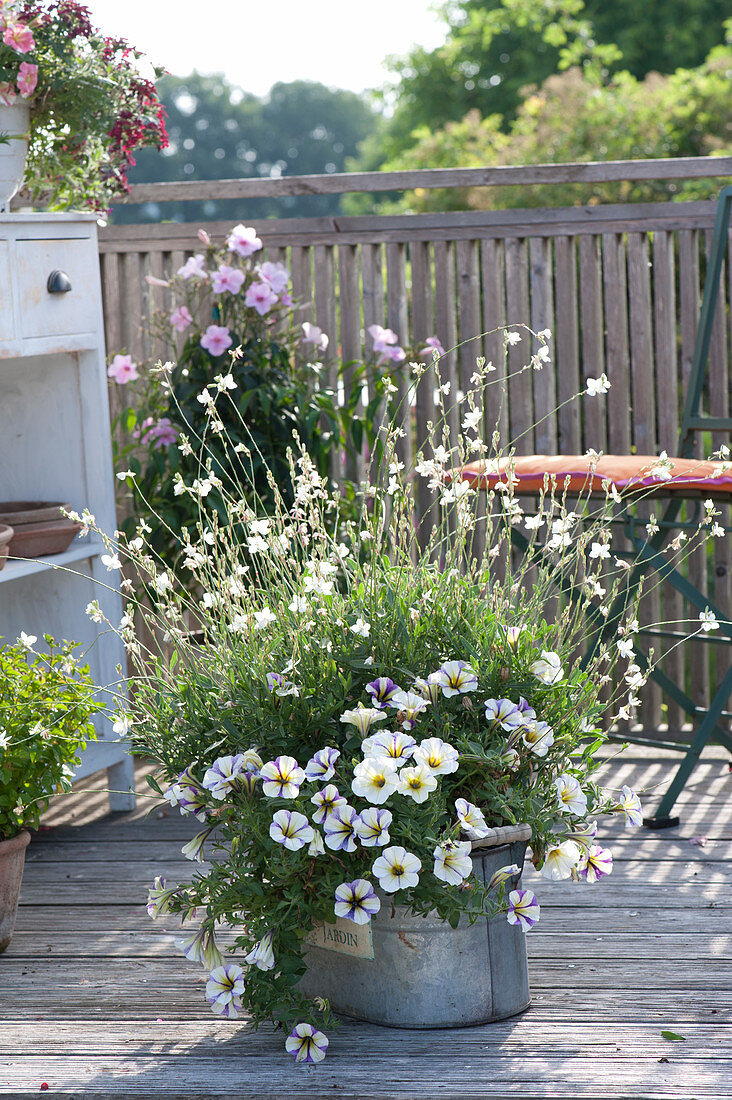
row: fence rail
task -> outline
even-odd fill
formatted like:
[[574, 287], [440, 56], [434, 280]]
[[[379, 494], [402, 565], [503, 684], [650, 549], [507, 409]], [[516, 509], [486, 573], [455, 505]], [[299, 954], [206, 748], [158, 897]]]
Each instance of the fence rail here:
[[[700, 306], [700, 290], [714, 222], [715, 202], [696, 201], [416, 215], [274, 219], [257, 224], [267, 258], [284, 261], [290, 269], [302, 320], [313, 320], [330, 334], [330, 348], [345, 361], [360, 357], [364, 333], [373, 322], [393, 328], [404, 345], [417, 348], [434, 333], [450, 351], [440, 370], [455, 395], [468, 388], [478, 354], [493, 363], [498, 384], [490, 388], [486, 425], [494, 425], [524, 453], [582, 452], [591, 447], [609, 453], [673, 453], [677, 441], [680, 401], [690, 365]], [[246, 221], [246, 197], [365, 190], [613, 179], [686, 178], [732, 175], [732, 157], [614, 163], [291, 178], [283, 180], [138, 185], [132, 192], [133, 201], [242, 197], [241, 220]], [[107, 227], [99, 234], [107, 345], [110, 353], [124, 348], [138, 358], [150, 358], [155, 352], [140, 323], [153, 306], [166, 307], [166, 290], [146, 284], [146, 273], [161, 277], [177, 269], [200, 245], [193, 224], [165, 223], [155, 225]], [[724, 416], [729, 414], [732, 265], [726, 264], [711, 347], [705, 412]], [[500, 325], [520, 323], [552, 331], [553, 368], [511, 376], [526, 360], [526, 343], [505, 350]], [[698, 553], [691, 563], [692, 580], [724, 608], [730, 608], [730, 541], [716, 539], [713, 562]], [[669, 658], [667, 674], [693, 683], [696, 700], [703, 706], [718, 672], [703, 646], [692, 645], [690, 659]], [[640, 718], [649, 730], [666, 721], [678, 728], [684, 717], [671, 703], [665, 713], [655, 684], [647, 687]], [[584, 403], [564, 403], [604, 370], [613, 385], [606, 397]], [[429, 389], [414, 409], [415, 435], [421, 440], [434, 410]], [[682, 610], [671, 594], [651, 600], [650, 615], [678, 620]], [[231, 227], [229, 222], [204, 225], [212, 239], [222, 239]]]

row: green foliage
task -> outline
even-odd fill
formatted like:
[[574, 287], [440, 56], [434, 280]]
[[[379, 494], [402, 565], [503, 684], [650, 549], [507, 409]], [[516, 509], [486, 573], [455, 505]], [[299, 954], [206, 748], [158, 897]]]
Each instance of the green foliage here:
[[[347, 158], [356, 156], [361, 142], [376, 128], [377, 116], [363, 97], [348, 91], [328, 88], [316, 82], [302, 81], [275, 84], [266, 97], [259, 98], [230, 84], [222, 74], [206, 75], [194, 73], [187, 77], [165, 76], [158, 85], [167, 112], [170, 143], [165, 151], [142, 150], [130, 178], [133, 183], [186, 179], [253, 178], [298, 174], [319, 174], [343, 171]], [[237, 200], [215, 200], [203, 202], [171, 203], [115, 208], [114, 223], [160, 220], [224, 220], [241, 218], [241, 203]], [[339, 195], [247, 200], [247, 216], [251, 221], [274, 216], [315, 216], [333, 214], [339, 211]]]
[[47, 653], [37, 653], [21, 642], [0, 646], [0, 840], [14, 836], [24, 827], [35, 828], [52, 795], [71, 786], [71, 775], [86, 741], [96, 737], [90, 716], [105, 707], [94, 699], [94, 688], [87, 665], [77, 665], [74, 656], [75, 645], [66, 641], [58, 645], [50, 635], [45, 635]]

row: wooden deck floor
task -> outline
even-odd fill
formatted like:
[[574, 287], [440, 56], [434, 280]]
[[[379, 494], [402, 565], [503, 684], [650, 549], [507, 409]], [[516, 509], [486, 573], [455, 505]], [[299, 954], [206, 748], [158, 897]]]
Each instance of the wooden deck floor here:
[[[173, 878], [191, 868], [179, 850], [195, 829], [175, 812], [146, 818], [147, 800], [133, 814], [108, 816], [103, 795], [73, 795], [55, 803], [29, 849], [16, 933], [0, 964], [0, 1095], [81, 1098], [298, 1098], [461, 1098], [639, 1100], [730, 1100], [732, 1087], [732, 779], [724, 751], [708, 749], [680, 803], [681, 828], [664, 832], [626, 831], [615, 821], [603, 832], [615, 854], [615, 871], [607, 882], [591, 887], [548, 883], [529, 869], [524, 881], [540, 894], [543, 920], [529, 936], [532, 1005], [521, 1017], [487, 1026], [449, 1031], [401, 1031], [348, 1022], [332, 1036], [328, 1058], [321, 1066], [299, 1068], [284, 1051], [282, 1033], [215, 1019], [205, 1003], [200, 969], [182, 959], [172, 944], [175, 924], [149, 920], [143, 905], [155, 873]], [[673, 755], [634, 748], [607, 766], [605, 782], [657, 789], [670, 775]], [[685, 1038], [674, 1043], [661, 1036], [666, 1029]], [[690, 841], [704, 835], [704, 846]]]

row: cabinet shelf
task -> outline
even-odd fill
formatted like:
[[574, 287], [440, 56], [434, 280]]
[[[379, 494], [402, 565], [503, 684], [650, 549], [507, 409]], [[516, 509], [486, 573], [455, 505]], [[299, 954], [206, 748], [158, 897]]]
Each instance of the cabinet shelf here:
[[5, 566], [0, 572], [0, 584], [7, 583], [40, 572], [59, 567], [64, 567], [75, 562], [95, 557], [106, 551], [104, 545], [101, 541], [89, 541], [85, 539], [73, 545], [67, 551], [45, 557], [17, 560], [8, 560]]

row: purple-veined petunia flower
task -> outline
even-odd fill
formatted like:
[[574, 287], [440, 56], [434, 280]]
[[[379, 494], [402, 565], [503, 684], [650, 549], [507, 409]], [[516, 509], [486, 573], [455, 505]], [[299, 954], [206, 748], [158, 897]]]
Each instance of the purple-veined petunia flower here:
[[469, 877], [473, 870], [472, 860], [470, 856], [471, 846], [470, 841], [449, 841], [436, 847], [433, 852], [434, 860], [433, 874], [440, 880], [451, 885], [460, 885]]
[[316, 812], [313, 815], [313, 821], [317, 824], [323, 824], [329, 816], [347, 805], [346, 799], [340, 795], [334, 784], [328, 784], [325, 788], [312, 796], [310, 800], [317, 808]]
[[377, 708], [381, 709], [388, 705], [395, 694], [403, 690], [393, 681], [387, 677], [380, 677], [366, 685], [366, 691], [371, 695], [373, 704]]
[[232, 229], [227, 240], [227, 247], [229, 251], [234, 252], [245, 258], [262, 248], [262, 241], [256, 236], [256, 230], [252, 227], [246, 227], [241, 223]]
[[507, 914], [507, 919], [510, 924], [519, 925], [525, 933], [529, 930], [540, 920], [540, 906], [533, 891], [520, 889], [509, 892], [509, 908]]
[[291, 851], [297, 851], [313, 840], [314, 832], [307, 818], [302, 814], [296, 811], [283, 810], [276, 811], [269, 829], [270, 837]]
[[299, 766], [297, 761], [289, 756], [279, 756], [275, 760], [265, 763], [260, 770], [260, 776], [263, 782], [263, 793], [268, 797], [296, 798], [299, 793], [299, 789], [305, 778], [305, 773]]
[[417, 856], [408, 852], [403, 846], [395, 845], [385, 849], [375, 861], [372, 867], [372, 873], [378, 878], [381, 889], [392, 894], [398, 890], [411, 888], [418, 884], [421, 867], [421, 862]]
[[286, 1040], [285, 1046], [287, 1051], [292, 1054], [297, 1062], [317, 1063], [325, 1058], [328, 1045], [328, 1038], [321, 1032], [308, 1023], [297, 1023]]
[[421, 696], [433, 705], [436, 704], [442, 693], [442, 689], [438, 680], [438, 673], [434, 672], [428, 675], [426, 680], [422, 678], [416, 678], [412, 686], [412, 691]]
[[278, 301], [278, 297], [268, 283], [262, 281], [253, 283], [248, 287], [245, 296], [245, 305], [250, 308], [254, 308], [260, 316], [264, 316]]
[[578, 866], [581, 856], [580, 848], [574, 841], [567, 840], [548, 848], [541, 870], [543, 876], [553, 880], [563, 880], [572, 877], [572, 873]]
[[396, 791], [399, 784], [399, 775], [394, 761], [386, 756], [370, 756], [355, 766], [351, 787], [354, 794], [365, 799], [375, 805], [381, 804]]
[[378, 733], [367, 738], [362, 742], [361, 749], [364, 757], [381, 756], [389, 758], [396, 767], [400, 767], [412, 757], [417, 745], [416, 740], [410, 735], [402, 731], [391, 732], [387, 730], [383, 730]]
[[478, 686], [477, 676], [467, 662], [461, 661], [451, 661], [443, 664], [439, 670], [434, 674], [435, 680], [439, 685], [444, 696], [449, 697], [477, 690]]
[[261, 280], [268, 284], [276, 295], [280, 295], [286, 288], [290, 280], [290, 273], [286, 266], [279, 262], [266, 261], [259, 266], [257, 270]]
[[625, 816], [625, 828], [642, 826], [643, 821], [643, 815], [640, 801], [637, 795], [629, 786], [623, 785], [621, 792], [622, 798], [613, 806], [616, 811], [622, 811]]
[[177, 274], [181, 279], [186, 280], [192, 277], [196, 277], [206, 279], [208, 275], [205, 264], [205, 257], [201, 254], [197, 254], [185, 260], [187, 261], [177, 270]]
[[411, 798], [418, 803], [424, 802], [437, 787], [437, 780], [434, 775], [426, 765], [420, 763], [416, 767], [403, 768], [399, 774], [399, 784], [397, 789], [400, 794]]
[[228, 963], [214, 969], [210, 974], [206, 985], [205, 996], [214, 1012], [226, 1018], [234, 1018], [238, 1016], [242, 1008], [242, 998], [245, 986], [243, 969], [235, 963]]
[[211, 273], [211, 281], [212, 289], [215, 294], [221, 294], [227, 292], [232, 294], [236, 294], [240, 291], [245, 279], [244, 273], [240, 270], [225, 264], [221, 264], [217, 270]]
[[431, 704], [424, 697], [413, 692], [402, 691], [395, 694], [392, 698], [389, 705], [398, 711], [398, 717], [404, 729], [412, 729], [417, 719], [427, 708]]
[[274, 930], [270, 929], [252, 948], [244, 957], [244, 961], [249, 965], [254, 966], [263, 971], [268, 971], [274, 969], [275, 965], [275, 959], [273, 949], [273, 944]]
[[284, 674], [276, 673], [266, 673], [266, 680], [269, 691], [279, 697], [299, 696], [300, 692], [298, 687], [293, 682], [286, 679]]
[[305, 776], [308, 781], [316, 781], [327, 782], [335, 775], [335, 765], [340, 755], [340, 750], [332, 747], [327, 747], [317, 751], [305, 766]]
[[203, 849], [205, 841], [209, 837], [215, 825], [198, 833], [188, 842], [181, 848], [182, 854], [187, 858], [199, 862], [203, 862]]
[[166, 792], [166, 799], [173, 805], [177, 805], [182, 815], [192, 814], [198, 821], [205, 822], [207, 814], [206, 805], [208, 798], [206, 793], [194, 775], [190, 767], [181, 772], [176, 783]]
[[352, 852], [356, 850], [357, 828], [359, 816], [353, 807], [346, 805], [327, 817], [324, 823], [325, 841], [326, 846], [332, 850], [341, 850], [347, 852]]
[[200, 963], [210, 971], [222, 964], [223, 960], [221, 954], [216, 945], [213, 933], [208, 925], [201, 925], [197, 931], [176, 939], [175, 946], [191, 961]]
[[373, 915], [379, 911], [381, 904], [371, 883], [364, 879], [359, 878], [353, 881], [340, 884], [335, 891], [335, 902], [334, 911], [336, 916], [348, 919], [358, 924], [367, 924]]
[[346, 724], [352, 724], [363, 738], [373, 724], [386, 720], [387, 715], [381, 710], [377, 708], [367, 708], [360, 704], [356, 709], [345, 711], [340, 717], [340, 722]]
[[561, 681], [564, 677], [564, 672], [561, 666], [561, 660], [558, 654], [552, 651], [543, 650], [540, 658], [536, 660], [530, 665], [530, 670], [543, 684], [552, 685]]
[[493, 874], [487, 884], [487, 889], [491, 890], [513, 878], [521, 873], [521, 867], [517, 864], [511, 864], [497, 869]]
[[366, 847], [383, 846], [389, 843], [390, 838], [388, 829], [392, 821], [392, 814], [387, 808], [371, 806], [360, 812], [358, 822], [356, 826], [356, 832], [362, 846]]
[[570, 813], [580, 816], [585, 815], [587, 808], [587, 796], [582, 790], [577, 778], [567, 773], [563, 773], [554, 780], [554, 785], [556, 789], [559, 809], [563, 813]]
[[588, 849], [583, 850], [578, 867], [578, 874], [589, 883], [594, 883], [612, 872], [613, 858], [610, 851], [598, 845], [593, 845]]
[[152, 919], [156, 919], [160, 915], [170, 912], [170, 901], [177, 893], [177, 887], [166, 888], [166, 882], [165, 878], [159, 876], [155, 878], [153, 887], [149, 891], [148, 895], [147, 910], [148, 914]]
[[321, 834], [317, 830], [313, 830], [313, 838], [310, 843], [308, 849], [308, 855], [313, 856], [313, 857], [325, 854], [325, 848], [323, 838]]
[[455, 802], [456, 810], [461, 829], [474, 839], [480, 839], [489, 835], [491, 831], [487, 825], [482, 811], [472, 803], [463, 798], [459, 798]]
[[545, 757], [554, 740], [553, 728], [546, 721], [536, 721], [532, 725], [522, 728], [522, 733], [521, 735], [523, 744], [531, 750], [536, 756]]
[[188, 327], [192, 324], [193, 319], [188, 308], [184, 305], [174, 309], [170, 315], [170, 323], [172, 328], [179, 332], [183, 332]]
[[414, 753], [414, 762], [418, 765], [425, 765], [433, 775], [448, 774], [457, 771], [459, 764], [459, 755], [456, 749], [448, 743], [436, 737], [423, 739], [417, 747]]
[[[216, 800], [223, 800], [229, 792], [240, 787], [240, 776], [245, 772], [254, 770], [256, 763], [253, 759], [256, 754], [241, 753], [218, 758], [207, 770], [204, 776], [202, 785]], [[257, 756], [256, 760], [261, 766], [261, 760]]]
[[497, 724], [509, 733], [522, 726], [524, 718], [517, 704], [506, 698], [496, 699], [490, 699], [484, 700], [485, 710], [485, 716], [488, 721]]
[[598, 828], [597, 821], [593, 820], [582, 826], [574, 828], [570, 838], [584, 848], [591, 847], [596, 838]]
[[499, 630], [503, 635], [506, 642], [509, 647], [513, 652], [517, 652], [519, 648], [521, 639], [524, 635], [528, 637], [529, 633], [527, 626], [506, 626], [499, 623]]
[[216, 358], [222, 355], [225, 351], [231, 347], [233, 342], [228, 327], [224, 326], [218, 326], [213, 324], [208, 326], [205, 332], [200, 339], [200, 345], [209, 352], [212, 357]]

